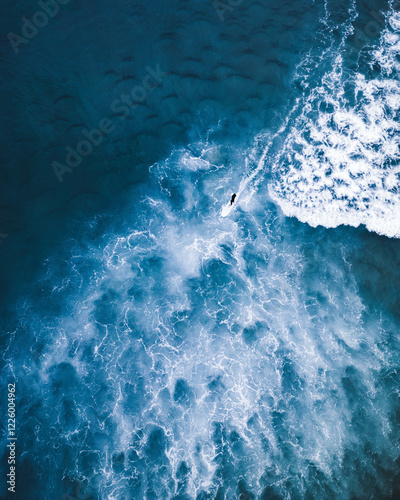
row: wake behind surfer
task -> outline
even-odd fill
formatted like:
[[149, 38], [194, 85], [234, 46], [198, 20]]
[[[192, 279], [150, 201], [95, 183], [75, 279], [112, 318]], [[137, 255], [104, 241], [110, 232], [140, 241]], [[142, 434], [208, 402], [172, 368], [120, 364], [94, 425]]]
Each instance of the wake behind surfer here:
[[236, 197], [236, 193], [233, 193], [230, 201], [230, 205], [233, 205], [234, 202]]

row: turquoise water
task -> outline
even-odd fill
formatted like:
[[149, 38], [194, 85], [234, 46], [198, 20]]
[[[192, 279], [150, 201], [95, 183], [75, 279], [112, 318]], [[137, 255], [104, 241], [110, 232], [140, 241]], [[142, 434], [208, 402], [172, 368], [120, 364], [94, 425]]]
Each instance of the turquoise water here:
[[[208, 2], [83, 2], [70, 0], [16, 55], [7, 39], [2, 47], [4, 72], [3, 148], [7, 167], [2, 185], [1, 238], [2, 322], [2, 382], [17, 382], [17, 493], [7, 495], [6, 481], [1, 482], [0, 497], [28, 499], [379, 499], [400, 498], [400, 345], [399, 341], [400, 257], [398, 114], [400, 105], [398, 74], [400, 16], [396, 2], [237, 2], [226, 7]], [[67, 146], [76, 151], [86, 132], [95, 129], [107, 118], [109, 131], [75, 167], [67, 165]], [[3, 32], [21, 32], [21, 16], [31, 19], [39, 6], [20, 2], [1, 20]], [[224, 208], [234, 191], [238, 196], [228, 216]], [[68, 167], [60, 178], [54, 170], [54, 162]], [[132, 90], [136, 88], [133, 106], [124, 110]], [[6, 452], [2, 453], [2, 479], [7, 471]]]

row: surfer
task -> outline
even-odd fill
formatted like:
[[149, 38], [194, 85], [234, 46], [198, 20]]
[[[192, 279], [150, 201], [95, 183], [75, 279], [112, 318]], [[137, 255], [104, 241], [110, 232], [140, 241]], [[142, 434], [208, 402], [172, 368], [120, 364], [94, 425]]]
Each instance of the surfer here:
[[236, 197], [236, 193], [233, 193], [230, 201], [230, 205], [232, 205], [234, 202]]

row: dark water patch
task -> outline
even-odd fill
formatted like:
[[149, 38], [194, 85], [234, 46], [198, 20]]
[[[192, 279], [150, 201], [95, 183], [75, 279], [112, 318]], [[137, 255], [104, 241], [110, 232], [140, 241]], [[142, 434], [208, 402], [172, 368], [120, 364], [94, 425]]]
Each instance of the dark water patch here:
[[176, 471], [176, 475], [177, 483], [176, 488], [177, 494], [172, 498], [175, 500], [190, 500], [190, 496], [186, 492], [191, 471], [191, 467], [190, 469], [184, 460], [178, 466]]
[[259, 270], [264, 269], [268, 264], [268, 257], [267, 253], [260, 253], [258, 249], [256, 250], [256, 244], [247, 244], [243, 251], [243, 258], [246, 264], [246, 271], [249, 276], [255, 279], [259, 273]]
[[180, 405], [187, 406], [193, 404], [195, 398], [193, 392], [190, 387], [186, 380], [182, 379], [178, 379], [175, 384], [174, 392], [173, 397], [175, 402]]
[[120, 474], [124, 471], [125, 463], [125, 456], [123, 452], [114, 452], [112, 456], [112, 467], [113, 469], [116, 474]]
[[325, 473], [321, 470], [314, 464], [310, 463], [307, 469], [307, 478], [305, 482], [305, 498], [310, 500], [316, 498], [320, 498], [326, 500], [339, 498], [339, 492], [335, 488], [331, 478], [328, 478]]
[[242, 478], [238, 480], [237, 491], [238, 499], [241, 500], [255, 500], [255, 495], [251, 492], [246, 484], [245, 480]]
[[212, 395], [218, 396], [222, 396], [226, 390], [226, 388], [224, 384], [223, 385], [222, 377], [219, 375], [211, 380], [207, 385], [207, 387]]
[[270, 330], [269, 325], [265, 322], [257, 322], [256, 324], [247, 327], [243, 329], [243, 338], [246, 343], [251, 344], [256, 341], [266, 336]]
[[74, 392], [79, 389], [80, 382], [75, 369], [72, 365], [68, 363], [63, 362], [53, 367], [50, 371], [52, 380], [52, 394], [56, 397], [61, 394], [69, 394]]
[[280, 493], [278, 488], [273, 486], [267, 486], [263, 491], [262, 496], [262, 500], [283, 500], [284, 496]]
[[399, 257], [400, 247], [400, 241], [395, 239], [390, 239], [377, 235], [371, 233], [363, 232], [361, 236], [363, 244], [362, 251], [352, 255], [352, 262], [355, 275], [360, 286], [360, 290], [372, 311], [375, 311], [377, 307], [381, 307], [395, 317], [396, 323], [400, 318], [399, 314], [400, 308], [400, 261]]
[[119, 296], [114, 290], [109, 290], [103, 294], [102, 297], [94, 302], [95, 306], [95, 309], [93, 313], [93, 317], [95, 321], [103, 325], [107, 325], [115, 323], [117, 316], [117, 303]]
[[141, 412], [144, 402], [146, 395], [146, 386], [145, 388], [146, 381], [144, 377], [138, 377], [135, 382], [135, 385], [127, 382], [124, 387], [124, 410], [127, 415], [134, 415]]
[[148, 436], [147, 443], [145, 448], [145, 452], [148, 458], [151, 462], [158, 463], [167, 463], [168, 461], [165, 453], [167, 445], [167, 438], [163, 430], [159, 427], [154, 427], [150, 432]]
[[215, 500], [215, 496], [211, 493], [208, 493], [204, 491], [201, 491], [197, 494], [196, 499], [197, 500]]

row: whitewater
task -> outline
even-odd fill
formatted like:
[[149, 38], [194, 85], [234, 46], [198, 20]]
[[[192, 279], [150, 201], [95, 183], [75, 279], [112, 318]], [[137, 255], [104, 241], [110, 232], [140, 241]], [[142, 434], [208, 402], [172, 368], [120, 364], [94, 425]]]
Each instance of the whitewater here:
[[[380, 34], [379, 44], [371, 49], [371, 58], [366, 62], [362, 60], [362, 54], [357, 54], [357, 68], [368, 65], [366, 74], [357, 71], [350, 73], [344, 62], [341, 51], [327, 50], [318, 62], [311, 56], [302, 63], [297, 76], [309, 93], [301, 104], [302, 110], [285, 140], [283, 149], [276, 156], [272, 168], [277, 178], [270, 188], [270, 194], [286, 215], [295, 217], [314, 226], [336, 227], [342, 223], [356, 227], [362, 224], [372, 231], [391, 237], [400, 237], [399, 174], [399, 113], [400, 99], [398, 74], [399, 68], [398, 56], [400, 47], [400, 17], [397, 11], [391, 11], [387, 16], [387, 26]], [[331, 70], [323, 74], [317, 84], [311, 89], [307, 79], [313, 71], [319, 71], [318, 65], [326, 64], [327, 59], [331, 64]]]

